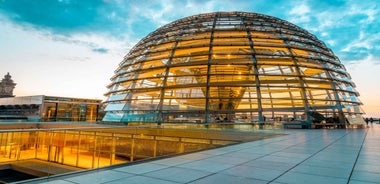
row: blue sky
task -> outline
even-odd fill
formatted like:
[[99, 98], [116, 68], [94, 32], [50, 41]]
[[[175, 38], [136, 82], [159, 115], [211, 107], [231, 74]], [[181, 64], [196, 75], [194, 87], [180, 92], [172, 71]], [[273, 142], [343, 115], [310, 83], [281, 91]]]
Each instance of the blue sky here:
[[380, 74], [380, 1], [376, 0], [254, 0], [247, 1], [239, 0], [155, 0], [35, 0], [0, 0], [0, 76], [10, 72], [17, 85], [14, 93], [19, 96], [44, 94], [49, 95], [96, 98], [102, 99], [104, 93], [108, 90], [104, 87], [110, 83], [110, 78], [119, 63], [130, 48], [145, 36], [159, 27], [178, 19], [197, 14], [218, 11], [243, 11], [260, 13], [284, 19], [306, 29], [328, 45], [345, 65], [357, 85], [357, 89], [361, 94], [360, 98], [365, 104], [364, 109], [368, 114], [380, 112], [380, 84], [379, 80]]

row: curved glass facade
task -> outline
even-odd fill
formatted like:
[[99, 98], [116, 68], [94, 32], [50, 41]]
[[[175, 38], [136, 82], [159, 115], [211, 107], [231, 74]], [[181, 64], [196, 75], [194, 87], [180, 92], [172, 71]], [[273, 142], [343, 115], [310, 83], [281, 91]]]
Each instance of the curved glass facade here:
[[260, 14], [243, 12], [216, 12], [187, 17], [168, 24], [151, 33], [134, 46], [117, 68], [110, 84], [107, 96], [104, 121], [123, 122], [199, 122], [210, 123], [223, 121], [244, 122], [260, 122], [272, 119], [281, 119], [288, 118], [312, 122], [312, 113], [317, 112], [327, 117], [339, 117], [342, 123], [346, 115], [361, 114], [360, 108], [361, 102], [357, 99], [358, 93], [354, 90], [355, 86], [342, 63], [324, 43], [305, 30], [284, 20]]

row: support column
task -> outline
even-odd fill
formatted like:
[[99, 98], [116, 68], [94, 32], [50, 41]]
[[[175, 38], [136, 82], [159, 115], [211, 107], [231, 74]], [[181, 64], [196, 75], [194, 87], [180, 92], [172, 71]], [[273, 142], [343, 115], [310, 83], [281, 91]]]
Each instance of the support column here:
[[116, 144], [115, 133], [112, 133], [112, 140], [111, 144], [110, 157], [110, 164], [111, 166], [114, 162], [115, 163], [116, 148]]
[[211, 63], [213, 52], [213, 41], [214, 33], [216, 22], [219, 16], [219, 13], [215, 15], [213, 22], [213, 24], [210, 37], [210, 41], [208, 58], [207, 67], [207, 78], [206, 87], [206, 91], [205, 116], [205, 124], [209, 124], [209, 110], [210, 101], [209, 103], [210, 93], [210, 81], [211, 67]]
[[260, 122], [264, 122], [263, 113], [262, 102], [262, 98], [260, 86], [261, 86], [259, 76], [258, 61], [257, 63], [256, 53], [254, 47], [254, 42], [252, 41], [252, 37], [251, 33], [249, 29], [246, 25], [244, 20], [242, 17], [242, 22], [244, 23], [245, 29], [246, 30], [249, 41], [252, 59], [254, 76], [255, 76], [255, 84], [257, 97], [258, 115], [258, 121]]
[[[338, 109], [338, 113], [339, 123], [344, 124], [346, 123], [345, 118], [343, 111], [343, 109], [340, 98], [338, 93], [337, 86], [335, 83], [335, 82], [328, 69], [327, 68], [326, 63], [324, 63], [323, 65], [327, 76], [328, 76], [329, 80], [331, 80], [331, 83], [333, 90], [336, 103], [336, 108]], [[318, 56], [320, 56], [319, 54], [318, 52]]]
[[154, 136], [154, 140], [153, 153], [153, 157], [154, 159], [157, 155], [157, 136]]
[[296, 70], [297, 77], [299, 78], [299, 83], [301, 90], [301, 96], [303, 100], [304, 104], [305, 113], [306, 117], [306, 122], [308, 126], [308, 128], [311, 128], [312, 118], [311, 120], [310, 108], [310, 104], [309, 104], [306, 92], [306, 89], [303, 77], [296, 58], [292, 50], [287, 42], [287, 41], [286, 37], [283, 36], [280, 27], [278, 30], [280, 35], [282, 38], [286, 47], [288, 50], [293, 61], [294, 66]]
[[170, 55], [168, 59], [168, 62], [166, 63], [166, 67], [163, 82], [162, 80], [162, 85], [160, 93], [160, 101], [157, 108], [158, 108], [157, 121], [156, 119], [157, 125], [161, 125], [163, 122], [163, 104], [165, 93], [166, 88], [167, 84], [167, 79], [168, 77], [171, 64], [172, 58], [175, 52], [178, 42], [177, 38], [172, 49]]
[[130, 158], [130, 162], [133, 162], [134, 160], [134, 149], [135, 145], [134, 134], [132, 134], [131, 137], [132, 141], [131, 139], [131, 149]]
[[[92, 168], [95, 168], [95, 160], [96, 156], [97, 144], [97, 132], [94, 132], [94, 143], [93, 148], [94, 146], [92, 157]], [[98, 166], [99, 168], [99, 165]]]
[[54, 111], [55, 117], [55, 121], [59, 120], [58, 119], [58, 103], [55, 103], [55, 113]]
[[62, 153], [61, 158], [61, 163], [64, 164], [64, 162], [65, 152], [64, 152], [66, 148], [66, 143], [67, 137], [66, 133], [67, 135], [67, 130], [64, 130], [64, 138], [63, 143], [61, 147], [61, 155]]
[[76, 167], [78, 167], [79, 163], [79, 156], [81, 141], [81, 131], [78, 131], [78, 137], [79, 135], [78, 140], [77, 150], [75, 151], [77, 151], [76, 158]]
[[179, 139], [179, 151], [178, 149], [179, 153], [184, 153], [184, 144], [181, 137]]

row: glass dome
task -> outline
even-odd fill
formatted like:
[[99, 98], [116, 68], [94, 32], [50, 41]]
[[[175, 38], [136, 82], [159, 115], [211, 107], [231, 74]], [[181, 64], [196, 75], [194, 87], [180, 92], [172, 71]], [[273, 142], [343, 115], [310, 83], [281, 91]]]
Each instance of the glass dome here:
[[301, 120], [311, 123], [315, 113], [328, 117], [339, 117], [340, 121], [344, 123], [344, 117], [350, 115], [361, 114], [360, 108], [361, 102], [357, 99], [358, 93], [354, 90], [355, 86], [342, 63], [324, 43], [302, 28], [283, 20], [273, 17], [260, 14], [243, 12], [216, 12], [187, 17], [168, 24], [151, 33], [136, 44], [124, 58], [116, 70], [111, 83], [108, 87], [104, 121], [119, 122], [194, 122], [211, 123], [224, 121], [239, 122], [262, 122], [271, 119], [292, 119]]

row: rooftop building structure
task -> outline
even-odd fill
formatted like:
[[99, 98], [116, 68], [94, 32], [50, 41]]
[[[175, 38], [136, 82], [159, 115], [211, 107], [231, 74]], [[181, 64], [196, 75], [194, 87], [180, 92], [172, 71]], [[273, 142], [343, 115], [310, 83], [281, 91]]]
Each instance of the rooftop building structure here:
[[222, 121], [241, 122], [263, 122], [269, 119], [287, 119], [303, 121], [310, 125], [314, 119], [320, 115], [337, 119], [341, 123], [346, 123], [345, 119], [351, 116], [361, 117], [359, 93], [355, 90], [355, 86], [341, 61], [324, 43], [311, 33], [289, 22], [273, 17], [256, 13], [240, 12], [216, 12], [191, 16], [170, 23], [152, 32], [136, 44], [124, 58], [116, 70], [111, 83], [108, 87], [104, 121], [115, 122], [151, 122], [159, 124], [165, 122], [192, 122], [213, 123]]
[[37, 95], [35, 96], [28, 96], [16, 97], [0, 98], [0, 120], [9, 121], [9, 120], [26, 121], [34, 121], [38, 122], [43, 121], [47, 122], [56, 121], [80, 121], [93, 122], [97, 121], [98, 117], [98, 113], [101, 101], [102, 100], [92, 99], [73, 98], [65, 97], [49, 96], [41, 95]]

